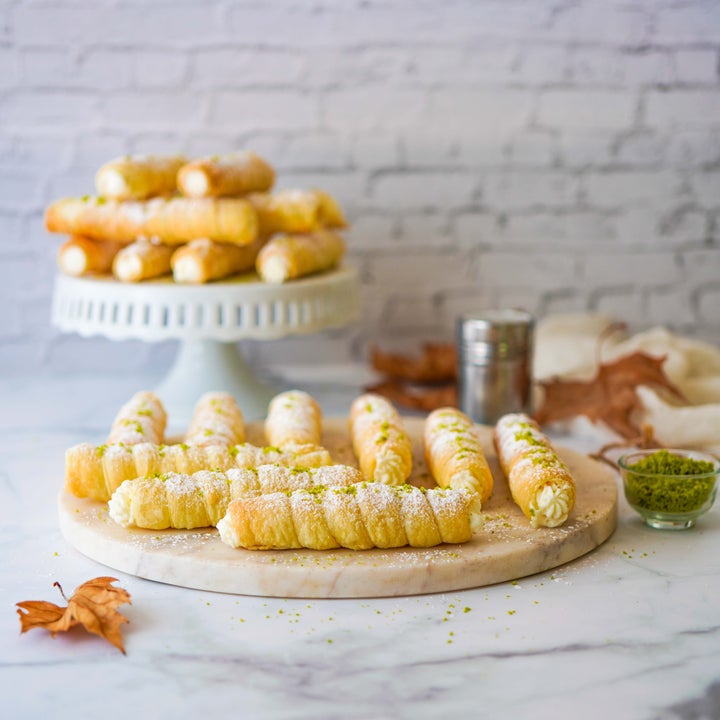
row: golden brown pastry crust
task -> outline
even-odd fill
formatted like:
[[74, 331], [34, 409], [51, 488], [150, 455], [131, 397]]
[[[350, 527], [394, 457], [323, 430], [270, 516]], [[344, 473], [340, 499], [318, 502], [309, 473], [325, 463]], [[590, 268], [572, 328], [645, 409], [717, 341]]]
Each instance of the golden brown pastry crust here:
[[433, 411], [426, 419], [424, 431], [424, 442], [426, 461], [433, 477], [439, 486], [476, 492], [483, 503], [490, 497], [493, 487], [493, 478], [485, 455], [471, 419], [459, 410], [447, 407]]
[[107, 441], [108, 444], [121, 443], [125, 445], [133, 445], [141, 443], [152, 443], [159, 444], [163, 443], [167, 419], [166, 413], [161, 401], [154, 393], [147, 391], [140, 391], [121, 407], [113, 421]]
[[171, 273], [170, 262], [173, 251], [171, 247], [142, 239], [126, 246], [118, 252], [113, 261], [113, 275], [122, 282], [137, 282], [162, 276]]
[[369, 481], [377, 481], [392, 485], [402, 485], [409, 477], [412, 470], [412, 445], [398, 412], [390, 402], [381, 396], [368, 393], [359, 396], [352, 402], [349, 418], [349, 427], [352, 446], [364, 476]]
[[217, 280], [254, 269], [258, 253], [264, 244], [264, 240], [258, 239], [248, 245], [241, 246], [228, 243], [220, 243], [204, 238], [200, 238], [192, 241], [176, 250], [172, 256], [171, 263], [174, 279], [177, 283], [200, 284]]
[[339, 204], [328, 193], [318, 190], [293, 190], [283, 190], [273, 194], [265, 193], [251, 193], [247, 198], [255, 209], [258, 215], [260, 235], [267, 237], [276, 233], [308, 233], [324, 228], [342, 228], [348, 226]]
[[117, 200], [144, 199], [160, 195], [167, 195], [175, 193], [177, 188], [176, 180], [178, 171], [187, 162], [185, 157], [181, 155], [172, 156], [127, 156], [115, 159], [103, 165], [96, 174], [96, 186], [98, 195]]
[[83, 443], [67, 449], [65, 457], [65, 490], [78, 497], [87, 497], [94, 500], [107, 501], [122, 482], [129, 479], [173, 472], [192, 474], [201, 470], [227, 470], [233, 467], [253, 468], [260, 465], [276, 463], [292, 467], [317, 467], [331, 464], [332, 460], [327, 450], [316, 446], [296, 446], [291, 449], [282, 450], [274, 447], [260, 447], [245, 443], [229, 447], [218, 445], [203, 447], [185, 444], [163, 445], [144, 443], [135, 445], [113, 444], [98, 446]]
[[264, 427], [265, 435], [269, 445], [281, 447], [290, 446], [298, 444], [309, 444], [320, 445], [322, 433], [322, 412], [320, 406], [312, 396], [305, 392], [298, 390], [291, 390], [276, 395], [270, 402]]
[[341, 236], [334, 232], [325, 230], [319, 230], [310, 234], [291, 235], [287, 234], [278, 235], [269, 240], [259, 253], [256, 263], [257, 274], [266, 282], [279, 283], [332, 269], [339, 264], [345, 253], [345, 243]]
[[113, 260], [118, 252], [122, 248], [122, 244], [107, 240], [95, 240], [76, 235], [69, 238], [59, 249], [57, 259], [59, 268], [64, 274], [72, 276], [80, 276], [97, 273], [102, 274], [111, 272]]
[[221, 538], [229, 546], [256, 550], [306, 548], [325, 550], [341, 547], [358, 550], [376, 547], [386, 548], [410, 545], [414, 547], [429, 547], [443, 543], [463, 543], [471, 540], [478, 512], [476, 496], [460, 491], [438, 489], [426, 490], [407, 485], [393, 487], [380, 483], [363, 482], [343, 488], [318, 488], [287, 493], [274, 493], [235, 500], [228, 505], [227, 514], [218, 524]]
[[263, 465], [253, 469], [231, 468], [225, 472], [204, 470], [191, 474], [170, 473], [124, 481], [113, 494], [109, 502], [110, 517], [120, 525], [160, 530], [168, 528], [187, 529], [199, 527], [215, 526], [224, 515], [231, 500], [274, 492], [288, 493], [300, 489], [312, 489], [318, 487], [346, 487], [363, 479], [358, 470], [349, 466], [335, 465], [316, 468], [290, 468], [277, 465]]
[[197, 402], [188, 428], [184, 437], [184, 443], [204, 447], [213, 445], [232, 446], [242, 444], [245, 440], [245, 430], [243, 414], [234, 397], [228, 393], [222, 392], [207, 392]]
[[239, 196], [254, 192], [265, 192], [271, 189], [275, 180], [275, 173], [272, 167], [260, 156], [250, 151], [229, 154], [199, 159], [182, 166], [177, 177], [178, 186], [185, 195], [192, 197]]
[[83, 235], [91, 238], [113, 240], [127, 244], [141, 237], [153, 238], [164, 244], [179, 245], [197, 238], [207, 238], [215, 241], [243, 245], [251, 244], [258, 236], [258, 219], [253, 207], [243, 198], [186, 198], [182, 197], [158, 198], [142, 201], [118, 201], [101, 198], [82, 198], [67, 198], [56, 201], [47, 208], [45, 214], [46, 227], [51, 232]]
[[501, 417], [495, 427], [494, 441], [500, 463], [508, 483], [513, 499], [529, 520], [533, 527], [557, 527], [565, 522], [575, 503], [576, 490], [574, 480], [568, 468], [557, 454], [548, 438], [542, 433], [538, 424], [525, 414], [509, 414]]

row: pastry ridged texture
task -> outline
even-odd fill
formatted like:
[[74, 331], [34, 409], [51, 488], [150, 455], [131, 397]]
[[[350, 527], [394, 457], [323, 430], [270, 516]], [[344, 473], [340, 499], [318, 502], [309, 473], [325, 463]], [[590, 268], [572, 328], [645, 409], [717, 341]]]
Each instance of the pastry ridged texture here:
[[62, 273], [72, 276], [81, 276], [94, 273], [102, 274], [111, 271], [114, 258], [123, 245], [112, 241], [105, 241], [95, 240], [77, 235], [73, 235], [59, 248], [57, 258], [58, 266]]
[[556, 527], [563, 524], [574, 506], [576, 491], [574, 480], [567, 466], [557, 454], [548, 438], [544, 435], [535, 421], [525, 414], [515, 413], [502, 416], [495, 426], [494, 441], [499, 460], [513, 499], [534, 527]]
[[178, 171], [188, 161], [181, 155], [173, 156], [125, 156], [106, 163], [97, 171], [95, 180], [97, 192], [101, 196], [117, 200], [140, 200], [159, 195], [168, 195], [174, 193], [177, 187], [176, 179]]
[[230, 546], [256, 550], [305, 548], [326, 550], [343, 547], [355, 550], [409, 546], [430, 547], [443, 543], [462, 543], [470, 541], [479, 519], [475, 495], [457, 491], [439, 489], [427, 490], [408, 485], [396, 486], [364, 482], [343, 488], [318, 488], [287, 493], [274, 493], [235, 500], [230, 503], [226, 515], [218, 524], [221, 539]]
[[170, 263], [173, 250], [170, 246], [152, 242], [142, 239], [128, 245], [119, 251], [113, 260], [113, 275], [122, 282], [137, 282], [158, 277], [169, 274], [171, 270]]
[[194, 408], [190, 423], [184, 437], [184, 443], [204, 447], [213, 445], [232, 446], [245, 442], [245, 428], [243, 414], [234, 397], [229, 393], [213, 391], [206, 393], [199, 399]]
[[308, 393], [298, 390], [289, 390], [273, 397], [269, 405], [264, 427], [265, 435], [269, 445], [281, 447], [303, 444], [309, 444], [320, 445], [322, 432], [322, 411], [316, 400]]
[[253, 192], [264, 192], [271, 189], [275, 180], [275, 173], [272, 167], [260, 156], [250, 151], [244, 151], [230, 154], [198, 159], [186, 164], [180, 169], [177, 179], [178, 187], [186, 196], [195, 197], [239, 196]]
[[173, 472], [192, 474], [201, 470], [227, 470], [234, 467], [250, 468], [270, 463], [276, 463], [291, 467], [318, 467], [332, 464], [332, 460], [327, 450], [317, 446], [296, 446], [291, 449], [282, 450], [274, 447], [259, 447], [246, 443], [229, 447], [221, 445], [202, 447], [187, 444], [163, 445], [144, 443], [135, 445], [113, 444], [98, 446], [83, 443], [67, 449], [65, 459], [65, 489], [73, 495], [106, 502], [122, 482], [129, 479]]
[[243, 198], [211, 198], [159, 197], [141, 201], [119, 201], [96, 197], [66, 198], [55, 201], [46, 209], [45, 218], [46, 228], [51, 232], [82, 235], [91, 238], [129, 243], [141, 237], [152, 238], [169, 245], [180, 245], [197, 238], [207, 238], [215, 241], [246, 245], [251, 243], [258, 237], [258, 217], [251, 204]]
[[349, 429], [352, 446], [361, 470], [368, 481], [376, 481], [392, 485], [401, 485], [409, 478], [412, 471], [412, 444], [403, 424], [401, 416], [391, 402], [378, 394], [367, 393], [357, 397], [352, 403], [349, 416]]
[[318, 487], [345, 487], [363, 480], [357, 468], [343, 465], [334, 465], [315, 468], [290, 468], [277, 465], [262, 465], [254, 469], [231, 468], [225, 472], [204, 470], [191, 474], [170, 473], [124, 481], [113, 494], [109, 502], [109, 516], [120, 525], [160, 530], [169, 528], [186, 529], [213, 526], [225, 515], [228, 505], [232, 500], [276, 492], [287, 493], [301, 489], [312, 489]]
[[159, 444], [163, 443], [167, 419], [167, 415], [160, 399], [150, 391], [139, 391], [127, 402], [121, 407], [113, 421], [107, 440], [107, 444], [114, 444], [135, 445], [141, 443], [148, 443]]
[[256, 210], [258, 217], [260, 234], [266, 237], [276, 233], [308, 233], [324, 228], [345, 228], [347, 223], [339, 204], [326, 192], [319, 190], [288, 189], [273, 193], [252, 193], [246, 197]]
[[344, 240], [335, 232], [327, 230], [319, 230], [313, 233], [292, 235], [288, 234], [277, 235], [270, 239], [258, 254], [256, 265], [257, 273], [265, 282], [279, 284], [293, 279], [327, 271], [337, 266], [343, 258], [346, 248]]
[[493, 488], [493, 477], [472, 420], [456, 408], [447, 407], [438, 409], [430, 413], [425, 422], [424, 431], [424, 445], [426, 461], [436, 483], [442, 487], [464, 490], [478, 494], [483, 504], [490, 496]]
[[199, 238], [179, 247], [174, 253], [171, 260], [171, 265], [175, 282], [193, 284], [206, 283], [240, 273], [249, 271], [253, 269], [259, 252], [264, 244], [264, 240], [259, 238], [248, 245], [237, 245], [229, 243], [220, 243], [204, 238]]

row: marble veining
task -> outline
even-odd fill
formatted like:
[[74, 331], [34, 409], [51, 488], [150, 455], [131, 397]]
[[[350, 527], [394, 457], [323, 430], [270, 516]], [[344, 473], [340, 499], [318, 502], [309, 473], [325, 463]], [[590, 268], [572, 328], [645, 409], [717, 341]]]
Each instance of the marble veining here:
[[[21, 636], [13, 603], [27, 598], [63, 602], [52, 583], [59, 580], [67, 594], [83, 581], [109, 571], [75, 550], [60, 535], [56, 506], [66, 446], [85, 440], [102, 439], [116, 407], [135, 390], [153, 386], [153, 378], [44, 378], [0, 379], [0, 501], [4, 510], [0, 536], [0, 592], [5, 610], [0, 629], [0, 686], [3, 696], [2, 716], [14, 719], [100, 717], [113, 719], [131, 717], [182, 718], [209, 715], [288, 719], [317, 718], [379, 719], [498, 716], [595, 719], [682, 720], [720, 717], [720, 508], [716, 505], [690, 532], [674, 533], [651, 530], [620, 500], [616, 533], [594, 551], [556, 568], [517, 580], [475, 589], [402, 597], [330, 600], [250, 597], [188, 589], [112, 572], [132, 595], [133, 604], [122, 609], [131, 622], [124, 629], [127, 656], [80, 631], [53, 638], [37, 630]], [[321, 386], [311, 388], [328, 415], [345, 413], [357, 389], [350, 380], [344, 393], [335, 385], [326, 397]], [[597, 448], [596, 439], [589, 435], [558, 437], [557, 442], [580, 451]]]

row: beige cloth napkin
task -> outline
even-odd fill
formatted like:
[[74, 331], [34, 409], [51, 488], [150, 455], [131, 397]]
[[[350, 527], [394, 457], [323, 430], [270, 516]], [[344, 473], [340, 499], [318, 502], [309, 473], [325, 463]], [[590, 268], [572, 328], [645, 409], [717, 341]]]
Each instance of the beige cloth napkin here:
[[666, 357], [663, 367], [664, 372], [686, 398], [685, 404], [661, 395], [652, 388], [642, 386], [637, 389], [643, 409], [637, 421], [653, 424], [656, 438], [665, 445], [720, 452], [720, 348], [709, 343], [677, 335], [662, 326], [632, 335], [624, 331], [612, 330], [614, 320], [606, 315], [591, 314], [552, 315], [538, 323], [533, 374], [536, 380], [548, 380], [555, 376], [564, 379], [589, 379], [596, 374], [598, 357], [605, 363], [640, 350], [650, 355]]

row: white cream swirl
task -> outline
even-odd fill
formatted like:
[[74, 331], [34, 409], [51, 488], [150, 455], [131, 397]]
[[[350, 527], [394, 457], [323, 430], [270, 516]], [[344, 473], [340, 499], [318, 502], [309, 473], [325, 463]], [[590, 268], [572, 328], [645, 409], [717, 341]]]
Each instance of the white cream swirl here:
[[569, 514], [571, 507], [572, 489], [566, 484], [547, 483], [537, 494], [530, 504], [531, 524], [534, 528], [541, 527], [557, 527], [565, 522]]
[[405, 466], [401, 457], [393, 451], [380, 452], [377, 458], [373, 480], [389, 485], [402, 485], [407, 479], [405, 472]]
[[132, 526], [130, 494], [132, 480], [126, 480], [117, 488], [108, 502], [109, 517], [123, 527], [127, 527]]

